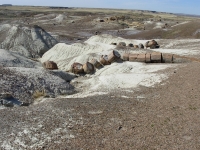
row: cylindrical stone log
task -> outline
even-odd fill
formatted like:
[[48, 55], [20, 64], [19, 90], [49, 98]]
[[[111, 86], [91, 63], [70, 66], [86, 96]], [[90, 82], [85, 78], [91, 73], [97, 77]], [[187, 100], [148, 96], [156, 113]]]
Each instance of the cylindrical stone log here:
[[137, 57], [136, 61], [139, 62], [145, 62], [146, 60], [146, 56], [145, 55], [147, 54], [139, 54]]
[[167, 53], [164, 54], [163, 52], [162, 57], [162, 63], [173, 63], [173, 54], [165, 54]]
[[122, 55], [122, 59], [125, 61], [129, 61], [129, 53], [125, 53]]
[[93, 64], [92, 64], [89, 62], [88, 62], [84, 64], [83, 67], [84, 73], [89, 74], [94, 72], [94, 68]]
[[118, 51], [114, 50], [108, 55], [108, 60], [110, 63], [114, 62], [119, 59], [120, 59], [121, 56]]
[[139, 43], [138, 46], [140, 49], [144, 49], [144, 45], [141, 43]]
[[100, 58], [100, 63], [105, 66], [106, 65], [110, 65], [110, 62], [108, 60], [108, 56], [106, 55], [102, 55]]
[[78, 63], [76, 63], [76, 62], [72, 64], [71, 69], [70, 69], [72, 73], [77, 74], [84, 73], [83, 66], [82, 64]]
[[151, 54], [149, 53], [148, 52], [145, 56], [145, 63], [151, 63]]
[[153, 52], [152, 54], [151, 52], [151, 63], [161, 63], [162, 57], [162, 53], [157, 52]]
[[127, 47], [133, 47], [135, 46], [131, 43], [127, 45], [129, 46]]
[[138, 54], [129, 54], [129, 61], [133, 62], [137, 62], [136, 61]]
[[43, 67], [47, 69], [54, 70], [54, 69], [58, 69], [57, 64], [55, 62], [51, 61], [47, 61], [43, 63]]
[[101, 63], [97, 61], [97, 60], [93, 58], [94, 59], [90, 60], [90, 63], [94, 65], [94, 67], [98, 69], [102, 67]]
[[117, 43], [111, 43], [111, 45], [117, 45]]
[[119, 44], [117, 45], [122, 46], [126, 46], [126, 43], [124, 42], [119, 42]]

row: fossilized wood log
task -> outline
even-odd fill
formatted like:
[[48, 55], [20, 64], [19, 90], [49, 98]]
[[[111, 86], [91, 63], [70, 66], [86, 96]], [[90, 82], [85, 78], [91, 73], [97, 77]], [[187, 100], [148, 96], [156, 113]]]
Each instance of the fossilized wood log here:
[[89, 74], [94, 72], [94, 67], [92, 63], [88, 62], [86, 62], [83, 66], [84, 73]]
[[71, 67], [70, 71], [75, 74], [77, 74], [84, 73], [83, 66], [82, 64], [76, 62], [72, 64]]
[[120, 59], [121, 56], [117, 51], [113, 50], [113, 51], [109, 53], [108, 58], [108, 62], [113, 63], [111, 62], [115, 62], [115, 61]]
[[110, 65], [111, 64], [108, 60], [108, 56], [106, 55], [102, 55], [100, 58], [100, 63], [103, 65]]
[[95, 59], [93, 58], [94, 59], [90, 60], [90, 63], [94, 65], [94, 67], [98, 69], [102, 67], [101, 63]]

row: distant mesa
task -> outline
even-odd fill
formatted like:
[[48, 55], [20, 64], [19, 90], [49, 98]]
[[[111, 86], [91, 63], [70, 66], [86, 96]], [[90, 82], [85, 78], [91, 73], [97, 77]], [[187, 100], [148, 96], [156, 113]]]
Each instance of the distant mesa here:
[[69, 7], [61, 7], [55, 6], [51, 6], [48, 8], [55, 9], [69, 9]]
[[12, 6], [12, 4], [3, 4], [1, 5], [0, 6]]

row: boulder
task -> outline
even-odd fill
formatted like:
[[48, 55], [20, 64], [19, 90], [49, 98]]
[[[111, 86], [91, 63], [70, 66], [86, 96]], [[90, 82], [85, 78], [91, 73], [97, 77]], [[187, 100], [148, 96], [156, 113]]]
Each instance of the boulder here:
[[134, 45], [134, 48], [139, 48], [138, 45]]

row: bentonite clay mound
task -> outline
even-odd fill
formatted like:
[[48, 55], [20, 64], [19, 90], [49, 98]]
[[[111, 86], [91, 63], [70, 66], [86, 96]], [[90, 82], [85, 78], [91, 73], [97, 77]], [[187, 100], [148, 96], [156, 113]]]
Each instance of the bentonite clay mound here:
[[0, 48], [14, 51], [24, 56], [29, 57], [41, 57], [42, 55], [56, 44], [58, 43], [56, 39], [52, 37], [52, 36], [39, 26], [35, 25], [31, 28], [23, 26], [17, 25], [3, 24], [5, 25], [0, 25], [0, 39], [4, 39], [0, 41]]

